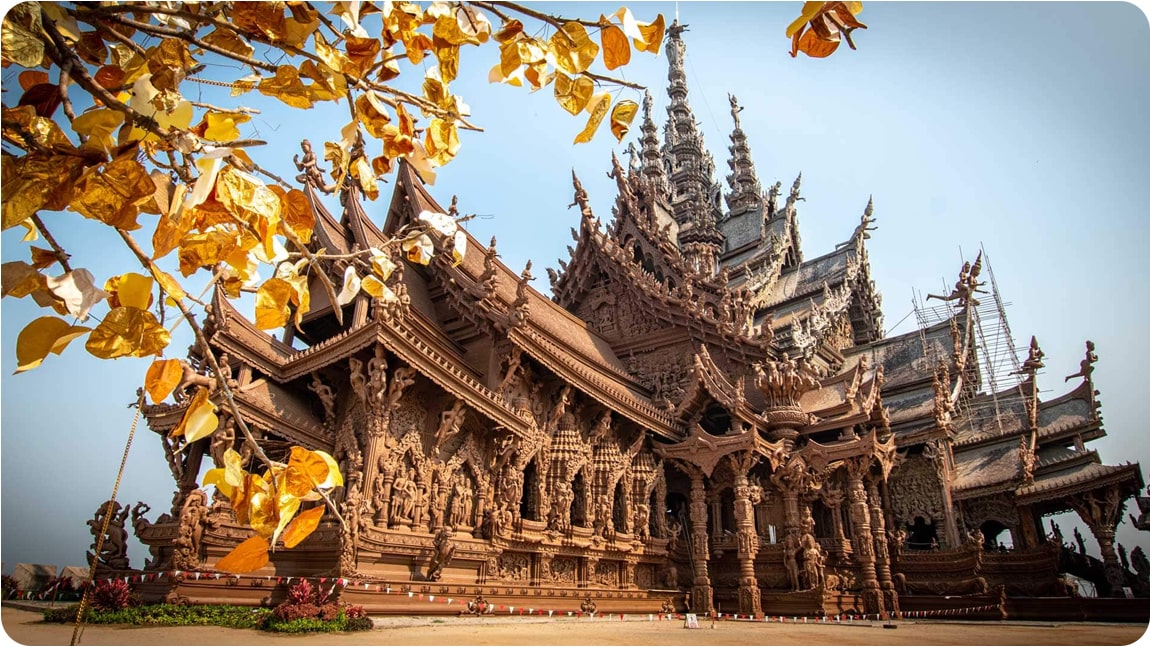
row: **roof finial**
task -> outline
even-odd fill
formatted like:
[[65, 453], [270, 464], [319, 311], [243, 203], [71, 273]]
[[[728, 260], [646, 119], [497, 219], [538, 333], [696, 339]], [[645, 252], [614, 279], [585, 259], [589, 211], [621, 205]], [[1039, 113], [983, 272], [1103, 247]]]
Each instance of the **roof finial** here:
[[733, 118], [736, 130], [741, 129], [739, 114], [743, 109], [743, 107], [739, 106], [737, 98], [735, 95], [729, 93], [728, 97], [730, 105], [732, 118]]

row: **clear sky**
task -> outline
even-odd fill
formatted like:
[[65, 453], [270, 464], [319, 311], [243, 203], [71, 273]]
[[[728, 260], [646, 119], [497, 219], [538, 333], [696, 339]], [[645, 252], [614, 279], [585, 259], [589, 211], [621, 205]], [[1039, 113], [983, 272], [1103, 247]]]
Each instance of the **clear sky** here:
[[[720, 176], [725, 176], [731, 119], [726, 94], [733, 93], [746, 108], [740, 117], [764, 188], [781, 179], [785, 190], [800, 171], [804, 173], [799, 218], [805, 255], [813, 259], [848, 238], [872, 194], [879, 228], [868, 242], [873, 277], [882, 293], [888, 330], [912, 311], [911, 294], [950, 288], [962, 262], [983, 244], [991, 258], [1018, 348], [1036, 334], [1047, 355], [1039, 383], [1045, 399], [1068, 391], [1062, 377], [1076, 372], [1086, 338], [1095, 341], [1100, 359], [1093, 377], [1101, 393], [1107, 437], [1092, 444], [1106, 463], [1150, 460], [1141, 408], [1143, 365], [1149, 356], [1146, 326], [1150, 296], [1144, 265], [1150, 225], [1145, 217], [1145, 188], [1150, 185], [1150, 29], [1143, 11], [1128, 3], [867, 3], [860, 17], [871, 28], [854, 33], [858, 51], [842, 48], [829, 59], [790, 58], [784, 31], [802, 5], [794, 3], [678, 3], [686, 39], [689, 97]], [[25, 301], [2, 301], [0, 478], [0, 546], [6, 573], [19, 561], [82, 565], [91, 537], [85, 524], [111, 490], [132, 418], [131, 402], [148, 360], [98, 361], [77, 345], [28, 374], [13, 376], [15, 336], [40, 311]], [[514, 270], [533, 259], [538, 290], [548, 290], [545, 268], [567, 255], [568, 229], [578, 224], [569, 175], [574, 168], [588, 189], [597, 217], [608, 222], [615, 186], [606, 177], [612, 150], [623, 153], [605, 128], [590, 145], [571, 146], [584, 120], [567, 115], [550, 95], [486, 83], [497, 49], [464, 51], [460, 78], [451, 88], [466, 99], [484, 133], [463, 133], [461, 156], [441, 171], [432, 192], [444, 205], [457, 193], [462, 213], [481, 214], [467, 226], [483, 242], [498, 234], [501, 257]], [[347, 115], [345, 106], [300, 114], [251, 94], [242, 101], [262, 109], [243, 134], [270, 140], [255, 156], [284, 177], [295, 176], [290, 160], [302, 138], [336, 140]], [[169, 506], [173, 487], [157, 437], [140, 424], [121, 487], [120, 502], [148, 501], [152, 519]], [[111, 274], [134, 269], [107, 231], [68, 212], [46, 218], [79, 267], [89, 267], [101, 282]], [[651, 88], [659, 127], [665, 120], [666, 58], [636, 53], [624, 76]], [[548, 4], [551, 12], [594, 19], [618, 4]], [[1, 240], [4, 261], [28, 258], [18, 232], [8, 231]], [[641, 3], [631, 7], [640, 19], [675, 15], [674, 3]], [[1118, 541], [1150, 548], [1150, 536], [1123, 522]], [[190, 339], [178, 334], [168, 356], [181, 356]], [[133, 537], [132, 565], [142, 566], [146, 552]], [[391, 186], [368, 211], [382, 218]], [[4, 72], [4, 88], [17, 88], [13, 71]], [[913, 314], [894, 333], [911, 331]], [[1098, 549], [1083, 525], [1090, 553]], [[1074, 521], [1060, 521], [1068, 538]], [[201, 90], [185, 82], [188, 95]]]

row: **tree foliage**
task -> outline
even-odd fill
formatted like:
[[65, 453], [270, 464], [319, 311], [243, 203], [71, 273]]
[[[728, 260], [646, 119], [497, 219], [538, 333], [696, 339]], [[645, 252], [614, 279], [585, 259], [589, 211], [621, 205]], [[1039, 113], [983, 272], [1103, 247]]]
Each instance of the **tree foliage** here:
[[[160, 0], [147, 2], [21, 3], [10, 8], [0, 25], [1, 63], [20, 83], [5, 89], [2, 111], [2, 229], [24, 229], [30, 257], [2, 263], [2, 296], [29, 299], [49, 312], [25, 325], [16, 342], [17, 372], [31, 370], [80, 339], [96, 358], [154, 358], [144, 376], [145, 391], [154, 403], [171, 397], [185, 378], [185, 364], [165, 356], [173, 327], [187, 320], [215, 385], [197, 385], [173, 434], [178, 449], [216, 431], [219, 407], [227, 407], [262, 468], [246, 465], [234, 450], [204, 479], [230, 498], [238, 519], [257, 533], [218, 565], [236, 573], [261, 567], [279, 538], [291, 548], [314, 530], [324, 509], [301, 504], [322, 499], [332, 510], [329, 492], [343, 483], [336, 464], [326, 453], [295, 447], [286, 461], [272, 461], [260, 448], [238, 411], [223, 373], [192, 313], [200, 302], [185, 289], [189, 278], [203, 275], [230, 298], [255, 293], [255, 324], [263, 330], [298, 325], [310, 306], [309, 286], [315, 278], [341, 307], [361, 292], [383, 302], [396, 301], [392, 272], [402, 260], [426, 264], [438, 252], [462, 260], [467, 245], [454, 214], [426, 212], [387, 245], [342, 256], [346, 268], [341, 286], [316, 268], [316, 260], [336, 257], [309, 250], [314, 222], [308, 196], [259, 162], [260, 140], [244, 135], [257, 111], [239, 102], [253, 100], [277, 102], [303, 111], [324, 103], [345, 105], [349, 116], [339, 138], [295, 160], [301, 176], [326, 191], [352, 190], [376, 200], [377, 183], [405, 159], [427, 182], [460, 152], [460, 129], [477, 130], [464, 99], [451, 91], [465, 53], [475, 47], [498, 48], [499, 60], [488, 72], [489, 81], [540, 90], [550, 86], [561, 109], [586, 119], [574, 142], [589, 142], [605, 120], [614, 138], [624, 138], [639, 106], [604, 89], [636, 85], [604, 75], [629, 63], [633, 52], [659, 53], [665, 20], [638, 21], [626, 7], [593, 20], [555, 16], [510, 2], [309, 2], [305, 0], [189, 3]], [[139, 264], [102, 281], [86, 268], [73, 266], [66, 245], [76, 215], [109, 226]], [[817, 57], [828, 48], [803, 45], [849, 36], [857, 3], [807, 3], [791, 31], [797, 49]], [[206, 86], [221, 106], [192, 99]], [[58, 211], [51, 231], [41, 215]]]

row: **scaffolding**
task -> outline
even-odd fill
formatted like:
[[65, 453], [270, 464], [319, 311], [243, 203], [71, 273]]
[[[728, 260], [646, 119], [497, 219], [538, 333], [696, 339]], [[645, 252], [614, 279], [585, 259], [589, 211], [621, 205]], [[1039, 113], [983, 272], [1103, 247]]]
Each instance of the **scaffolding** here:
[[[988, 429], [992, 423], [1000, 434], [1004, 432], [1001, 421], [1003, 411], [1022, 406], [1024, 396], [1021, 386], [1023, 377], [1019, 372], [1020, 364], [1005, 309], [1012, 304], [1002, 300], [989, 257], [980, 245], [983, 267], [988, 277], [986, 294], [979, 295], [979, 304], [971, 309], [970, 324], [972, 333], [963, 337], [969, 340], [966, 362], [972, 368], [976, 383], [967, 385], [955, 394], [955, 406], [960, 428]], [[965, 316], [958, 301], [942, 301], [937, 305], [928, 305], [920, 292], [914, 290], [912, 300], [924, 355], [933, 371], [941, 358], [937, 347], [928, 343], [925, 332], [928, 327], [957, 318], [960, 330], [965, 326]]]

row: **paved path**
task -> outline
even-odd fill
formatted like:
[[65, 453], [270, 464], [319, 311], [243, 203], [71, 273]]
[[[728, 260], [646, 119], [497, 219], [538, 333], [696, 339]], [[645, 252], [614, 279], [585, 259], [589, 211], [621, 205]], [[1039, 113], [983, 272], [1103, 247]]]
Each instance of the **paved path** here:
[[[339, 634], [309, 634], [297, 636], [215, 627], [133, 627], [90, 625], [85, 628], [80, 645], [492, 645], [997, 645], [1128, 645], [1138, 640], [1148, 631], [1145, 625], [1077, 623], [1022, 623], [899, 621], [892, 630], [878, 623], [843, 625], [718, 622], [713, 630], [706, 621], [700, 630], [684, 630], [681, 621], [624, 621], [600, 619], [380, 617], [373, 631]], [[5, 606], [0, 614], [5, 632], [12, 641], [28, 645], [68, 645], [71, 639], [72, 625], [43, 624], [38, 613]]]

